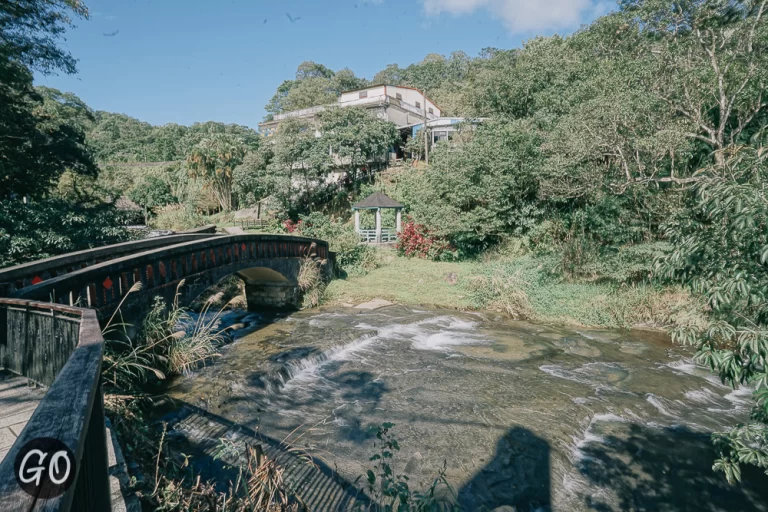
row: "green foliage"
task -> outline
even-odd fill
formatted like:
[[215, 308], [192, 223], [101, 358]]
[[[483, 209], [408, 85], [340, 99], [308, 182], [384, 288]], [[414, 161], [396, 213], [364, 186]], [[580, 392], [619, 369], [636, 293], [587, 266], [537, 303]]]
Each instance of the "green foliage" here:
[[26, 204], [16, 200], [0, 201], [0, 267], [11, 266], [64, 253], [125, 241], [130, 237], [127, 230], [122, 227], [122, 215], [110, 205], [98, 204], [92, 205], [72, 203], [65, 200], [51, 198], [31, 202]]
[[228, 213], [232, 208], [232, 189], [234, 169], [241, 164], [246, 153], [246, 146], [244, 141], [238, 137], [226, 134], [215, 134], [203, 139], [192, 148], [187, 158], [187, 163], [192, 177], [199, 178], [213, 191], [223, 211]]
[[190, 205], [174, 204], [169, 205], [156, 209], [155, 216], [151, 221], [152, 226], [159, 229], [164, 229], [178, 231], [182, 231], [194, 228], [199, 227], [205, 224], [205, 218]]
[[[346, 189], [355, 189], [362, 180], [370, 175], [371, 168], [383, 165], [385, 155], [399, 137], [395, 124], [380, 120], [363, 109], [355, 108], [339, 109], [328, 109], [321, 114], [316, 125], [300, 119], [288, 119], [282, 122], [278, 131], [263, 148], [241, 167], [236, 178], [242, 194], [257, 199], [256, 195], [271, 196], [278, 201], [286, 215], [293, 219], [316, 210], [348, 208]], [[346, 179], [340, 183], [328, 181], [327, 176], [333, 170], [346, 170]]]
[[[227, 305], [210, 315], [206, 315], [212, 305], [212, 299], [206, 302], [196, 320], [192, 318], [187, 310], [178, 305], [179, 291], [184, 285], [183, 280], [177, 287], [175, 299], [171, 304], [166, 304], [161, 297], [155, 297], [150, 310], [144, 319], [138, 336], [133, 340], [128, 337], [125, 324], [113, 323], [119, 316], [119, 310], [109, 321], [104, 330], [106, 342], [102, 372], [104, 380], [114, 392], [135, 394], [144, 391], [149, 383], [190, 372], [217, 355], [216, 349], [226, 341], [225, 332], [217, 327], [219, 316]], [[134, 286], [126, 296], [140, 291], [140, 287]]]
[[343, 91], [366, 87], [367, 81], [363, 78], [357, 78], [351, 70], [345, 69], [335, 72], [320, 64], [310, 61], [306, 61], [298, 65], [295, 80], [286, 80], [278, 88], [275, 94], [265, 108], [269, 116], [288, 111], [298, 110], [315, 106], [334, 103]]
[[466, 115], [463, 98], [463, 84], [471, 73], [472, 65], [472, 59], [462, 51], [451, 52], [447, 58], [438, 54], [429, 54], [421, 62], [412, 64], [405, 68], [401, 68], [396, 64], [391, 64], [374, 76], [373, 83], [378, 84], [406, 86], [413, 87], [423, 91], [443, 109], [443, 115]]
[[350, 171], [352, 180], [355, 181], [356, 169], [383, 163], [386, 155], [400, 138], [399, 133], [394, 123], [384, 121], [372, 115], [367, 109], [352, 107], [327, 109], [319, 115], [319, 128], [321, 135], [317, 142], [322, 148], [330, 148], [334, 155], [336, 161]]
[[460, 510], [456, 502], [456, 494], [446, 477], [446, 462], [442, 467], [437, 476], [426, 490], [420, 491], [411, 489], [408, 475], [396, 472], [395, 455], [400, 449], [399, 442], [391, 430], [395, 425], [391, 423], [384, 423], [379, 426], [372, 426], [368, 432], [375, 435], [378, 440], [378, 452], [368, 459], [373, 463], [373, 468], [368, 470], [364, 476], [359, 477], [364, 479], [368, 493], [376, 503], [369, 509], [388, 512], [395, 511], [403, 512], [410, 511], [447, 511]]
[[734, 387], [747, 384], [755, 386], [755, 402], [749, 424], [736, 426], [731, 432], [715, 435], [715, 444], [721, 455], [713, 469], [724, 472], [729, 481], [740, 480], [739, 464], [752, 464], [768, 471], [768, 328], [768, 204], [763, 189], [767, 177], [766, 156], [763, 149], [742, 148], [729, 153], [723, 167], [713, 166], [702, 171], [703, 178], [694, 189], [690, 213], [683, 212], [667, 224], [666, 233], [675, 250], [657, 263], [660, 277], [686, 284], [695, 292], [704, 296], [711, 310], [711, 321], [703, 328], [681, 328], [672, 332], [675, 341], [697, 347], [696, 359], [718, 373], [723, 382]]
[[377, 262], [375, 251], [370, 246], [359, 244], [359, 236], [355, 233], [354, 228], [350, 223], [333, 219], [319, 212], [300, 216], [300, 222], [296, 224], [299, 235], [326, 240], [329, 244], [330, 250], [336, 253], [336, 267], [344, 274], [359, 275], [364, 274], [376, 268]]
[[[85, 176], [96, 177], [98, 170], [85, 145], [85, 134], [76, 123], [70, 123], [70, 118], [61, 116], [62, 112], [48, 108], [44, 99], [32, 86], [32, 74], [30, 70], [3, 54], [7, 49], [5, 45], [0, 50], [0, 104], [0, 194], [0, 200], [25, 196], [36, 198], [42, 197], [52, 188], [68, 167], [72, 172]], [[30, 179], [30, 169], [35, 171], [34, 179]]]
[[266, 169], [271, 152], [266, 148], [262, 148], [261, 150], [253, 151], [246, 154], [241, 164], [236, 167], [233, 172], [233, 193], [237, 200], [238, 207], [253, 207], [262, 199], [268, 196], [270, 192], [270, 180], [266, 174]]
[[149, 176], [142, 179], [133, 189], [129, 191], [128, 196], [132, 201], [145, 208], [151, 209], [167, 205], [176, 202], [176, 198], [172, 194], [170, 187], [168, 183], [156, 177]]
[[256, 131], [245, 126], [215, 122], [195, 123], [190, 126], [183, 126], [173, 123], [158, 126], [154, 126], [125, 115], [98, 111], [94, 113], [95, 122], [87, 134], [88, 145], [92, 148], [97, 160], [101, 162], [167, 162], [183, 160], [202, 139], [216, 135], [228, 135], [240, 138], [245, 144], [248, 150], [254, 151], [259, 148], [260, 137]]
[[[47, 74], [60, 70], [68, 74], [74, 74], [76, 70], [76, 60], [67, 52], [56, 45], [67, 28], [73, 26], [72, 17], [87, 18], [88, 10], [80, 0], [17, 0], [13, 2], [4, 2], [0, 7], [0, 41], [2, 41], [2, 58], [15, 61], [23, 66], [35, 69]], [[0, 83], [5, 83], [4, 78]]]
[[423, 171], [410, 172], [402, 178], [397, 188], [397, 198], [405, 204], [416, 222], [427, 226], [434, 234], [445, 237], [464, 255], [474, 254], [497, 243], [506, 233], [521, 233], [530, 228], [542, 212], [536, 201], [539, 152], [537, 141], [527, 122], [511, 121], [489, 121], [481, 126], [466, 144], [455, 147], [447, 146], [439, 147], [432, 156], [432, 164]]
[[[537, 320], [556, 321], [579, 325], [624, 328], [641, 325], [664, 327], [672, 325], [702, 326], [701, 304], [691, 298], [689, 293], [673, 288], [663, 289], [659, 286], [646, 283], [622, 284], [604, 279], [600, 282], [568, 281], [551, 271], [559, 262], [558, 255], [542, 256], [527, 255], [484, 262], [481, 267], [464, 281], [474, 307], [501, 311], [514, 316]], [[625, 272], [618, 268], [613, 271], [621, 276]]]

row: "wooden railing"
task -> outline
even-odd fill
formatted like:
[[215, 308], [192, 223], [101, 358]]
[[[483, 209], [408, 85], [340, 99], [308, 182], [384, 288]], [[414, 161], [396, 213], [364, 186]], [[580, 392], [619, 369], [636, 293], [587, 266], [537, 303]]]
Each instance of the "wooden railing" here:
[[234, 221], [235, 225], [242, 227], [243, 229], [254, 228], [263, 228], [268, 225], [268, 221], [261, 219], [252, 219], [247, 218], [243, 219], [237, 219]]
[[[376, 229], [364, 230], [361, 229], [359, 232], [362, 242], [375, 243], [376, 241]], [[395, 230], [385, 229], [381, 229], [381, 243], [395, 242], [397, 239], [397, 233]]]
[[[102, 394], [100, 383], [103, 341], [95, 311], [52, 304], [0, 298], [0, 361], [5, 369], [50, 387], [10, 450], [0, 465], [0, 510], [9, 511], [49, 510], [54, 511], [106, 511], [111, 510], [106, 437]], [[21, 489], [16, 478], [14, 463], [21, 449], [31, 440], [49, 438], [60, 440], [74, 455], [75, 482], [62, 495], [46, 499], [31, 495]]]

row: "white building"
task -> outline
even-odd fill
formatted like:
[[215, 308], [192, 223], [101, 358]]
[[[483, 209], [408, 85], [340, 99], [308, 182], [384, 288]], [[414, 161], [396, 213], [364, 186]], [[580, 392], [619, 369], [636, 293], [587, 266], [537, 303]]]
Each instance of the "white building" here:
[[379, 118], [393, 123], [400, 129], [411, 127], [418, 124], [423, 124], [425, 115], [428, 122], [439, 119], [442, 113], [441, 109], [421, 91], [409, 87], [385, 85], [378, 85], [356, 90], [343, 92], [335, 104], [325, 105], [275, 115], [273, 120], [259, 124], [260, 132], [268, 137], [274, 134], [278, 127], [280, 122], [289, 118], [298, 118], [314, 120], [318, 113], [332, 106], [346, 107], [351, 106], [363, 107], [370, 110]]

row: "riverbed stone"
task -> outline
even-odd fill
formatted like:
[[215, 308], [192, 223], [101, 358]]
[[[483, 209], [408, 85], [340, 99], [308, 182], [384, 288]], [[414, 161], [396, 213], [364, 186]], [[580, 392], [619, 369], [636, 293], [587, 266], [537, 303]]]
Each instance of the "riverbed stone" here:
[[382, 307], [389, 306], [393, 305], [393, 303], [383, 299], [373, 299], [373, 300], [362, 303], [355, 306], [355, 309], [373, 310], [378, 309]]

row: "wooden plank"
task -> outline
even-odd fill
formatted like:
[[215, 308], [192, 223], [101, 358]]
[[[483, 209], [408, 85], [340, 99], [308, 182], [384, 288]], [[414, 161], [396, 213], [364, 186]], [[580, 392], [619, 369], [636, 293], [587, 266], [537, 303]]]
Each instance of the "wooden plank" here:
[[[79, 472], [83, 466], [87, 468], [88, 479], [94, 481], [100, 474], [107, 478], [106, 448], [103, 430], [103, 407], [98, 387], [102, 359], [103, 341], [95, 312], [91, 310], [78, 310], [82, 316], [78, 333], [79, 342], [27, 424], [0, 465], [0, 509], [12, 511], [21, 510], [69, 510], [76, 492], [87, 496], [86, 501], [80, 501], [79, 510], [105, 510], [103, 495], [109, 501], [109, 490], [108, 481], [103, 485], [104, 490], [85, 484], [79, 491], [77, 482], [62, 496], [47, 500], [38, 500], [19, 489], [14, 474], [14, 461], [21, 447], [32, 439], [44, 437], [59, 439], [73, 451], [77, 462], [75, 469]], [[22, 332], [44, 337], [47, 333], [49, 346], [53, 341], [53, 316], [22, 315], [17, 310], [12, 321], [15, 334], [22, 335], [21, 327], [27, 326], [19, 317], [26, 316], [31, 328]], [[45, 309], [46, 305], [29, 303], [35, 309]], [[104, 452], [104, 465], [98, 462], [102, 458], [98, 452]], [[39, 358], [44, 356], [44, 352], [34, 352]], [[27, 348], [24, 343], [19, 343], [20, 348]], [[91, 500], [97, 508], [90, 507]], [[86, 438], [91, 441], [86, 447]]]

